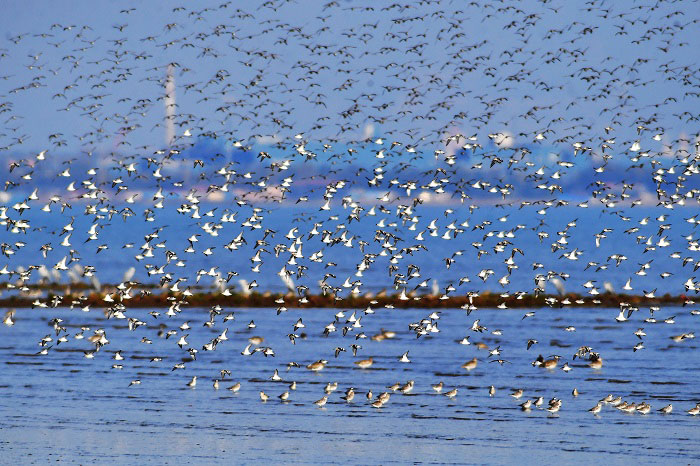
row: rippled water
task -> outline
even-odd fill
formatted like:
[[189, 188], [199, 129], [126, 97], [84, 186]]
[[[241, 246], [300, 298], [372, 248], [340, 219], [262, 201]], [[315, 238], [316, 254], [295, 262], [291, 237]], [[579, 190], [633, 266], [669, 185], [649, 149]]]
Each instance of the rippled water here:
[[[645, 323], [649, 310], [637, 311], [628, 322], [616, 323], [617, 309], [537, 309], [534, 317], [523, 318], [524, 310], [477, 310], [469, 316], [460, 309], [440, 310], [439, 332], [417, 339], [407, 325], [426, 317], [433, 311], [380, 309], [361, 318], [362, 328], [323, 336], [322, 329], [334, 320], [335, 309], [292, 309], [277, 316], [275, 309], [235, 309], [235, 320], [221, 322], [230, 309], [217, 316], [215, 328], [204, 327], [208, 310], [187, 309], [176, 317], [151, 317], [148, 310], [130, 309], [127, 314], [148, 323], [130, 333], [125, 320], [105, 320], [100, 313], [66, 309], [17, 309], [15, 326], [0, 328], [0, 410], [0, 448], [4, 462], [88, 461], [129, 463], [222, 462], [386, 463], [403, 462], [474, 463], [608, 462], [619, 463], [697, 463], [700, 459], [700, 418], [685, 413], [700, 400], [697, 338], [674, 343], [670, 336], [697, 330], [698, 316], [691, 315], [688, 308], [661, 309], [653, 314], [660, 323]], [[626, 414], [606, 405], [598, 417], [586, 411], [608, 393], [653, 405], [650, 415]], [[371, 408], [364, 395], [369, 388], [376, 395], [410, 379], [416, 382], [411, 394], [394, 393], [384, 408]], [[73, 337], [83, 325], [91, 327], [86, 336], [103, 327], [110, 342], [89, 360], [83, 354], [93, 346]], [[176, 344], [183, 331], [167, 339], [158, 336], [160, 322], [175, 330], [189, 320], [188, 343], [199, 351], [195, 362]], [[563, 399], [562, 409], [554, 415], [538, 408], [522, 413], [519, 403], [539, 396]], [[571, 356], [584, 344], [601, 353], [606, 364], [595, 371]], [[240, 355], [252, 335], [263, 336], [276, 356]], [[563, 356], [559, 367], [553, 372], [531, 366], [538, 354]], [[487, 351], [477, 349], [477, 341], [501, 348], [506, 364], [490, 363]], [[48, 320], [60, 316], [70, 341], [56, 345], [56, 335]], [[383, 328], [397, 332], [395, 338], [379, 341], [354, 338], [361, 331], [371, 337]], [[286, 335], [301, 316], [306, 336], [292, 344]], [[229, 340], [219, 343], [215, 351], [203, 351], [201, 347], [228, 327]], [[446, 390], [459, 388], [454, 400], [435, 393], [431, 385], [443, 380]], [[324, 408], [312, 404], [323, 396], [327, 382], [339, 382]], [[54, 340], [47, 355], [38, 355], [38, 340], [49, 333]], [[316, 374], [302, 367], [321, 358], [330, 361], [324, 370]], [[352, 362], [372, 355], [376, 363], [368, 370], [359, 369]], [[277, 399], [293, 379], [298, 385], [287, 403]], [[632, 352], [639, 340], [633, 333], [640, 326], [645, 328], [644, 350]], [[339, 397], [351, 385], [358, 390], [354, 401], [348, 404]], [[459, 366], [476, 355], [480, 363], [470, 374]], [[123, 370], [112, 369], [114, 351], [123, 350]], [[232, 371], [215, 391], [212, 384], [222, 368]], [[477, 317], [488, 330], [480, 334], [469, 330]], [[671, 402], [674, 413], [664, 416], [655, 410]], [[517, 387], [525, 390], [520, 401], [508, 396]], [[235, 394], [225, 389], [240, 380], [242, 389]], [[185, 385], [196, 374], [199, 383], [193, 390]], [[457, 341], [469, 334], [472, 345], [459, 345]], [[352, 356], [350, 344], [361, 344], [357, 357]], [[171, 371], [174, 364], [187, 360], [185, 369]], [[285, 381], [269, 380], [276, 368]], [[265, 404], [259, 399], [261, 389], [271, 396]], [[411, 363], [397, 361], [406, 350]], [[289, 361], [300, 363], [301, 368], [286, 369]], [[566, 374], [561, 368], [565, 361], [574, 369]], [[490, 384], [497, 388], [493, 398], [487, 393]], [[528, 338], [540, 342], [526, 350]], [[347, 348], [334, 358], [334, 347]], [[350, 312], [335, 325], [341, 329]], [[675, 315], [675, 325], [662, 320]], [[251, 319], [258, 327], [247, 329]], [[128, 387], [137, 378], [142, 384]], [[153, 344], [141, 343], [146, 336]]]

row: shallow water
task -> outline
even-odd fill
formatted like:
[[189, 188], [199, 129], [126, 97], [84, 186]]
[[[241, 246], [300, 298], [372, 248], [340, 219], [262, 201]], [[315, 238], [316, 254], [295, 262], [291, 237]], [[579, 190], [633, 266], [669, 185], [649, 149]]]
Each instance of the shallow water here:
[[[344, 337], [340, 331], [350, 312], [336, 324], [339, 330], [325, 338], [321, 333], [338, 309], [296, 309], [277, 315], [275, 309], [235, 309], [235, 320], [221, 322], [230, 309], [217, 316], [215, 328], [203, 327], [208, 310], [187, 309], [177, 316], [152, 318], [147, 310], [131, 309], [126, 314], [148, 323], [130, 333], [125, 320], [105, 320], [100, 312], [63, 309], [19, 309], [14, 326], [0, 328], [0, 411], [0, 448], [4, 462], [88, 461], [128, 463], [222, 462], [385, 463], [401, 462], [474, 463], [608, 462], [615, 463], [693, 463], [700, 460], [700, 418], [685, 413], [700, 400], [700, 376], [697, 371], [697, 339], [674, 343], [669, 336], [695, 331], [700, 317], [689, 314], [690, 308], [665, 308], [653, 314], [660, 323], [644, 323], [650, 311], [641, 309], [628, 322], [616, 323], [617, 309], [537, 309], [534, 317], [523, 318], [524, 310], [477, 310], [469, 316], [460, 309], [440, 310], [439, 332], [417, 339], [407, 324], [426, 318], [433, 311], [377, 309]], [[651, 403], [650, 415], [626, 414], [606, 405], [598, 417], [586, 411], [609, 392], [630, 401]], [[83, 357], [90, 343], [72, 338], [84, 325], [105, 331], [110, 342], [90, 359]], [[364, 397], [368, 388], [378, 395], [394, 383], [416, 380], [411, 394], [393, 393], [385, 407], [373, 409]], [[160, 322], [175, 330], [189, 320], [188, 343], [199, 351], [195, 362], [176, 344], [182, 332], [167, 339], [157, 336]], [[555, 415], [538, 408], [522, 413], [518, 404], [538, 396], [562, 398], [563, 406]], [[274, 357], [240, 355], [250, 336], [260, 335], [275, 352]], [[603, 369], [594, 371], [572, 355], [585, 344], [604, 356]], [[500, 346], [505, 364], [490, 363], [487, 351], [456, 343], [468, 334], [472, 343], [482, 341], [492, 348]], [[530, 365], [538, 354], [563, 356], [559, 367], [552, 372]], [[61, 317], [70, 341], [57, 345], [48, 320]], [[354, 338], [360, 332], [373, 336], [382, 329], [397, 331], [396, 337], [381, 342]], [[301, 316], [306, 334], [292, 345], [286, 335]], [[328, 382], [339, 382], [324, 408], [314, 406]], [[201, 347], [228, 327], [229, 340], [220, 342], [214, 351], [203, 351]], [[430, 386], [442, 380], [446, 390], [459, 388], [454, 400], [435, 393]], [[39, 357], [37, 341], [49, 333], [54, 339], [48, 354]], [[315, 374], [302, 367], [318, 359], [330, 360], [325, 370]], [[641, 326], [646, 330], [645, 349], [633, 353], [632, 348], [640, 340], [632, 333]], [[287, 403], [276, 399], [292, 379], [298, 382]], [[371, 369], [361, 370], [351, 362], [373, 355], [375, 362]], [[350, 385], [358, 390], [352, 404], [339, 399]], [[212, 382], [223, 368], [232, 371], [215, 391]], [[469, 373], [459, 366], [476, 355], [479, 367]], [[123, 369], [112, 369], [114, 351], [122, 349]], [[488, 330], [482, 333], [469, 330], [477, 317]], [[672, 402], [674, 413], [664, 416], [655, 411]], [[236, 395], [224, 388], [240, 380], [242, 389]], [[525, 390], [519, 401], [508, 395], [517, 387]], [[195, 389], [185, 386], [194, 374], [199, 378]], [[174, 364], [186, 360], [186, 369], [171, 371]], [[269, 380], [276, 368], [285, 382]], [[357, 357], [352, 356], [350, 344], [361, 344]], [[259, 400], [260, 389], [271, 396], [265, 404]], [[407, 350], [410, 364], [397, 360]], [[561, 368], [565, 361], [574, 369], [566, 374]], [[290, 360], [303, 366], [286, 371]], [[490, 384], [496, 387], [495, 397], [487, 395]], [[525, 350], [530, 337], [540, 342]], [[675, 325], [662, 320], [675, 315]], [[347, 350], [334, 357], [336, 346]], [[575, 399], [571, 393], [574, 387], [581, 393]], [[141, 343], [142, 336], [150, 339], [152, 344]], [[252, 319], [258, 327], [246, 328]], [[128, 387], [137, 378], [142, 384]], [[573, 324], [575, 332], [563, 330]]]

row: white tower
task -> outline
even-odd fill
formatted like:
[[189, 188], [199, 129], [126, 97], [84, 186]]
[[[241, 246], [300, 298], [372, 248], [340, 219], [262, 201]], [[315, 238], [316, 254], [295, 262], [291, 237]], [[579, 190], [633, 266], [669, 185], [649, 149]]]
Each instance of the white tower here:
[[166, 139], [165, 143], [169, 146], [173, 143], [175, 135], [175, 109], [176, 105], [175, 94], [175, 89], [174, 68], [172, 64], [168, 64], [164, 99], [165, 111], [165, 121]]

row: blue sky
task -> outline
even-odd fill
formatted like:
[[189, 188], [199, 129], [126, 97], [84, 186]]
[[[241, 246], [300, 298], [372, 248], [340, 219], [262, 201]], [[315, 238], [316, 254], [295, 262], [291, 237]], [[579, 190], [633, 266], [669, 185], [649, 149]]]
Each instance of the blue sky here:
[[[277, 2], [279, 9], [257, 8], [242, 3], [219, 9], [220, 1], [194, 5], [185, 3], [73, 2], [9, 2], [0, 21], [4, 36], [0, 96], [12, 107], [0, 144], [13, 153], [38, 150], [148, 152], [164, 145], [163, 82], [167, 63], [178, 63], [176, 79], [180, 135], [189, 128], [194, 137], [212, 131], [230, 143], [257, 135], [288, 138], [300, 132], [312, 140], [359, 139], [371, 133], [419, 145], [447, 131], [478, 135], [486, 143], [488, 132], [528, 133], [516, 139], [519, 144], [531, 144], [536, 133], [551, 127], [545, 145], [570, 148], [569, 141], [557, 144], [555, 134], [580, 134], [581, 139], [599, 135], [611, 121], [620, 120], [616, 129], [625, 140], [633, 140], [636, 117], [655, 118], [669, 139], [695, 131], [698, 126], [673, 116], [695, 111], [698, 97], [686, 94], [697, 81], [697, 67], [690, 52], [699, 48], [696, 24], [679, 27], [697, 17], [697, 2], [662, 4], [653, 11], [638, 2], [592, 2], [593, 8], [573, 2], [462, 3], [439, 2], [386, 11], [347, 10], [374, 3], [343, 2], [325, 10], [318, 2]], [[689, 68], [690, 83], [684, 86], [658, 71], [664, 67]], [[606, 84], [611, 95], [592, 100], [590, 96]], [[68, 111], [59, 111], [74, 98], [83, 99]], [[624, 103], [621, 115], [612, 119], [612, 107]], [[27, 91], [10, 92], [33, 82], [40, 85]], [[469, 120], [492, 111], [487, 121]], [[539, 120], [526, 116], [534, 106]], [[135, 111], [137, 99], [149, 99]], [[664, 32], [646, 32], [656, 27]]]

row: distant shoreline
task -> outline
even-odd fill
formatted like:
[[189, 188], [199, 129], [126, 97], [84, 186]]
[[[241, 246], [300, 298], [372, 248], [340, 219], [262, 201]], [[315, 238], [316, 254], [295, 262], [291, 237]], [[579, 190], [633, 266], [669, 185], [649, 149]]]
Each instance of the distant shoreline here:
[[[432, 295], [411, 295], [402, 297], [399, 293], [390, 294], [383, 292], [341, 298], [331, 294], [299, 296], [293, 293], [257, 292], [246, 293], [236, 292], [226, 296], [218, 292], [197, 290], [186, 296], [183, 292], [167, 292], [154, 285], [135, 284], [124, 297], [115, 286], [104, 286], [100, 292], [82, 283], [68, 286], [56, 284], [26, 286], [32, 291], [42, 296], [19, 294], [0, 298], [0, 308], [64, 307], [83, 307], [88, 306], [105, 308], [122, 305], [133, 308], [162, 308], [177, 304], [182, 307], [209, 307], [217, 305], [224, 307], [276, 308], [282, 306], [289, 308], [351, 308], [392, 306], [396, 308], [463, 308], [467, 311], [470, 305], [479, 308], [506, 308], [581, 307], [619, 307], [622, 302], [632, 307], [670, 305], [685, 305], [694, 303], [691, 296], [667, 294], [651, 298], [641, 295], [632, 295], [613, 293], [604, 293], [594, 296], [567, 293], [562, 295], [522, 293], [509, 294], [488, 292], [454, 295], [448, 297]], [[0, 289], [9, 290], [6, 286], [0, 285]]]

